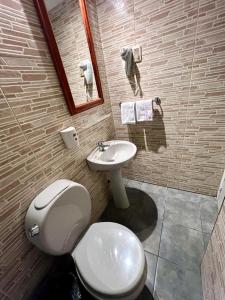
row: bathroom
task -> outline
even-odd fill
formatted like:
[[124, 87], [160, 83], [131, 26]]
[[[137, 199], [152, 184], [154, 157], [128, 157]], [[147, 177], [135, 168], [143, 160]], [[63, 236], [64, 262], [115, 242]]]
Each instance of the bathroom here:
[[[225, 300], [225, 221], [225, 179], [224, 175], [225, 163], [225, 39], [224, 31], [225, 17], [225, 0], [4, 0], [0, 0], [1, 52], [0, 105], [1, 147], [0, 164], [1, 182], [0, 253], [0, 300], [60, 299], [53, 284], [45, 284], [45, 290], [53, 286], [51, 297], [42, 296], [43, 282], [56, 279], [63, 294], [60, 276], [64, 269], [75, 267], [70, 255], [57, 256], [48, 254], [34, 246], [26, 234], [25, 222], [29, 207], [38, 196], [58, 180], [67, 180], [85, 187], [91, 200], [91, 218], [88, 223], [104, 226], [104, 221], [120, 223], [133, 231], [128, 231], [140, 246], [139, 253], [144, 253], [146, 277], [143, 288], [138, 296], [114, 295], [113, 299], [176, 300]], [[123, 164], [118, 173], [93, 169], [87, 159], [94, 150], [106, 145], [103, 154], [107, 152], [107, 141], [119, 141], [137, 147], [129, 162]], [[135, 105], [142, 102], [152, 103], [150, 120], [123, 125], [121, 110], [129, 104]], [[127, 63], [122, 56], [124, 49], [133, 54], [137, 50], [138, 55], [134, 74], [127, 74]], [[125, 184], [130, 207], [115, 209], [117, 197], [122, 192]], [[90, 295], [74, 298], [61, 297], [61, 299], [92, 299]], [[125, 256], [131, 252], [127, 246]], [[141, 228], [141, 232], [135, 232], [136, 227]], [[139, 267], [135, 259], [133, 266]], [[96, 270], [96, 276], [103, 276]], [[112, 280], [110, 288], [116, 283]]]

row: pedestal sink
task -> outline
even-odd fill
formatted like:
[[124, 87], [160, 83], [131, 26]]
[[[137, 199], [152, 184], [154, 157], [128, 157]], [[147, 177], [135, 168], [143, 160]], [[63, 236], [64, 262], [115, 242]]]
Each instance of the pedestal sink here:
[[87, 157], [87, 161], [91, 169], [98, 171], [109, 171], [110, 177], [110, 181], [114, 202], [115, 206], [118, 208], [129, 208], [129, 201], [126, 192], [125, 187], [123, 182], [120, 168], [134, 157], [138, 148], [132, 143], [127, 141], [117, 140], [113, 140], [103, 143], [107, 145], [106, 149], [104, 151], [100, 151], [98, 147], [93, 150], [91, 154]]

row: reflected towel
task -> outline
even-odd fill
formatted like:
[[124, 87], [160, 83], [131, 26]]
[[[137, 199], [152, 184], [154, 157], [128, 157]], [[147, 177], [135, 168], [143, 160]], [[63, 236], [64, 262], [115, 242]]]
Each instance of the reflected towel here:
[[136, 102], [136, 118], [137, 122], [150, 121], [154, 120], [153, 119], [153, 104], [152, 100], [141, 100]]
[[121, 104], [121, 120], [123, 125], [128, 124], [136, 124], [135, 111], [135, 102], [126, 102]]

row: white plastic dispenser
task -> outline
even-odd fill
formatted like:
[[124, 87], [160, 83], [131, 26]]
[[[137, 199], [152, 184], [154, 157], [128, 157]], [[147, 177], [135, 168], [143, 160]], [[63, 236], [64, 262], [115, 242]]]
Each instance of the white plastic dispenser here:
[[78, 148], [79, 146], [79, 139], [75, 128], [71, 126], [72, 127], [69, 127], [60, 131], [60, 133], [67, 148], [69, 149]]

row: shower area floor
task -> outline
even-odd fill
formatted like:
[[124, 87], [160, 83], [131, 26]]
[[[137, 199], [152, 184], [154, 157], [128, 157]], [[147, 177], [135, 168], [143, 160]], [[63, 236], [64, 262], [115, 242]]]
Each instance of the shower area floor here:
[[102, 221], [113, 221], [123, 224], [136, 233], [143, 245], [147, 259], [148, 271], [146, 286], [138, 300], [203, 300], [200, 268], [200, 264], [210, 236], [218, 211], [216, 199], [212, 197], [184, 191], [154, 185], [142, 182], [132, 180], [124, 179], [128, 195], [131, 205], [128, 210], [115, 209], [112, 201], [110, 201], [102, 217]]

